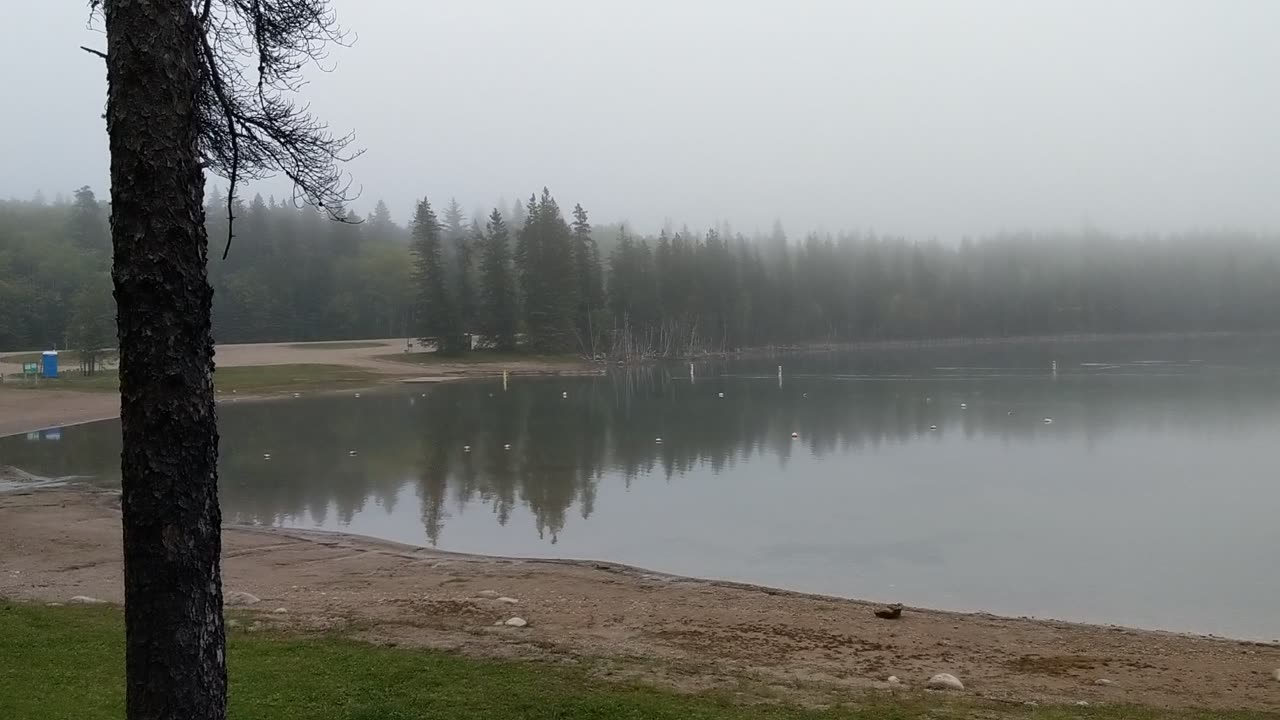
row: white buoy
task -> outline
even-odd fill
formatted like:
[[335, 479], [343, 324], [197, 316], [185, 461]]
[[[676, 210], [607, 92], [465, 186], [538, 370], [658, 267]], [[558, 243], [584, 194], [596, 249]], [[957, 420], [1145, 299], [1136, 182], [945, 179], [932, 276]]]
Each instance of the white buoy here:
[[353, 449], [348, 451], [348, 455], [351, 456], [355, 456], [357, 455], [357, 451]]
[[300, 397], [300, 393], [295, 392], [294, 394], [293, 392], [293, 397], [296, 398]]
[[794, 432], [790, 434], [793, 439], [795, 438], [798, 438], [799, 436], [798, 432]]
[[1045, 417], [1043, 420], [1044, 424], [1052, 424], [1054, 420], [1050, 417]]
[[966, 403], [961, 403], [960, 405], [960, 409], [964, 410], [968, 407]]
[[663, 441], [661, 437], [657, 437], [656, 439], [655, 437], [655, 443], [658, 444], [662, 444]]
[[808, 397], [807, 393], [802, 393], [802, 398], [806, 398]]
[[724, 398], [725, 396], [723, 392], [721, 392], [717, 394], [719, 398]]
[[509, 375], [509, 371], [503, 370], [503, 389], [505, 392], [508, 388]]
[[511, 445], [509, 444], [504, 444], [504, 450], [509, 450], [511, 449]]
[[1058, 364], [1056, 360], [1052, 360], [1051, 369], [1053, 375], [1057, 375], [1058, 371]]
[[565, 392], [562, 392], [562, 397], [563, 399], [567, 399], [568, 395], [567, 391], [563, 391]]
[[1009, 411], [1008, 411], [1007, 415], [1011, 416], [1015, 413], [1011, 410]]
[[464, 445], [463, 447], [463, 451], [467, 453], [471, 452], [471, 446], [469, 445]]
[[271, 458], [271, 454], [269, 453], [264, 453], [263, 455], [263, 459], [266, 460], [270, 460]]
[[937, 430], [937, 426], [935, 425], [931, 425], [930, 428], [931, 431], [935, 431]]
[[354, 393], [354, 397], [357, 398], [361, 397], [361, 394], [357, 392], [358, 393]]
[[696, 382], [695, 380], [694, 367], [694, 363], [690, 362], [689, 365], [689, 376], [691, 383]]

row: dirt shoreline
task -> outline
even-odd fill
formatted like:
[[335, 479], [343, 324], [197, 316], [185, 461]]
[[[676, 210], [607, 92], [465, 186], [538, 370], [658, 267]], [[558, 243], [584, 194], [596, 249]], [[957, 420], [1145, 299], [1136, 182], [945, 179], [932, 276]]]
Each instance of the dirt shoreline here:
[[[877, 620], [873, 605], [858, 601], [668, 575], [605, 563], [486, 557], [461, 555], [341, 534], [262, 528], [227, 527], [224, 533], [225, 589], [251, 593], [262, 601], [232, 614], [244, 627], [281, 626], [302, 630], [339, 629], [365, 640], [454, 650], [474, 655], [585, 663], [603, 675], [689, 690], [714, 689], [818, 703], [837, 701], [869, 690], [917, 692], [931, 674], [950, 671], [966, 683], [965, 695], [1013, 702], [1138, 704], [1160, 708], [1275, 709], [1280, 703], [1280, 684], [1271, 675], [1280, 665], [1280, 646], [1138, 630], [908, 608], [900, 620]], [[23, 601], [64, 602], [79, 594], [119, 603], [122, 599], [118, 500], [115, 494], [76, 488], [50, 488], [0, 493], [0, 596]], [[525, 629], [494, 625], [516, 615], [529, 621]], [[487, 591], [517, 600], [513, 604], [485, 597]], [[901, 687], [886, 684], [889, 674], [903, 679]]]

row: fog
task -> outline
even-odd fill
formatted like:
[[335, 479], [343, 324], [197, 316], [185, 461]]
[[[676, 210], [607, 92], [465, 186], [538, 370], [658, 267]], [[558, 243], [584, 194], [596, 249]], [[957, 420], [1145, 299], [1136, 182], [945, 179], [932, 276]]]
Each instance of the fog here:
[[[1268, 2], [1006, 2], [758, 2], [719, 0], [645, 2], [479, 0], [455, 3], [332, 0], [341, 20], [359, 39], [333, 54], [334, 73], [312, 71], [304, 96], [337, 131], [354, 130], [366, 154], [348, 167], [364, 195], [353, 207], [366, 213], [380, 197], [404, 223], [416, 197], [449, 198], [477, 211], [548, 186], [566, 202], [581, 202], [598, 222], [627, 220], [644, 233], [669, 221], [698, 228], [726, 219], [747, 233], [781, 219], [793, 237], [806, 230], [868, 229], [947, 240], [1000, 230], [1101, 228], [1118, 232], [1280, 228], [1280, 90], [1272, 77], [1280, 52], [1271, 35], [1280, 23], [1280, 4]], [[7, 111], [0, 118], [0, 197], [29, 198], [38, 188], [50, 197], [87, 183], [107, 195], [103, 62], [77, 46], [105, 47], [101, 32], [88, 28], [85, 2], [7, 2], [0, 34]], [[245, 190], [284, 195], [287, 185], [267, 182]]]

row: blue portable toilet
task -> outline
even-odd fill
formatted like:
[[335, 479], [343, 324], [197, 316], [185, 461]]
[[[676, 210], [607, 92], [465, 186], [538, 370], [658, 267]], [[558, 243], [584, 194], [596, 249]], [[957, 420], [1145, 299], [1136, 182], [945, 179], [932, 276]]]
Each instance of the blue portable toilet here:
[[58, 355], [57, 351], [44, 351], [42, 354], [42, 373], [45, 378], [58, 378]]

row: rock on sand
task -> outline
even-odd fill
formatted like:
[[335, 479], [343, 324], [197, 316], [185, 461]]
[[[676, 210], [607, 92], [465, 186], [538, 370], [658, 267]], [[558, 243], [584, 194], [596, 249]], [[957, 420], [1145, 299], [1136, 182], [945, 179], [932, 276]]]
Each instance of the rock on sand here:
[[964, 689], [964, 685], [956, 676], [946, 673], [939, 673], [931, 677], [927, 682], [926, 687], [931, 689], [950, 690], [955, 690], [959, 691]]
[[232, 591], [224, 594], [224, 605], [233, 607], [240, 606], [248, 606], [256, 604], [260, 602], [260, 598], [247, 592], [237, 591]]

